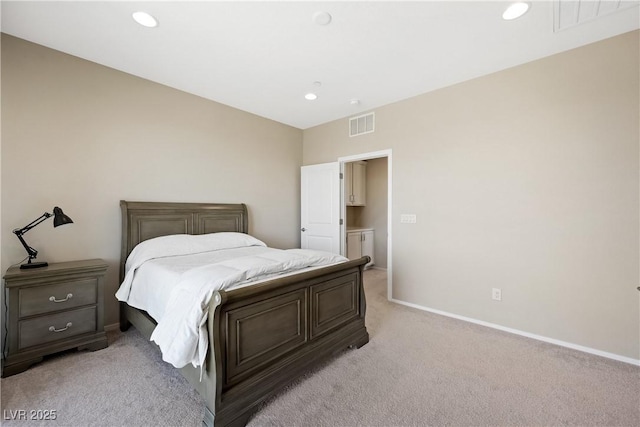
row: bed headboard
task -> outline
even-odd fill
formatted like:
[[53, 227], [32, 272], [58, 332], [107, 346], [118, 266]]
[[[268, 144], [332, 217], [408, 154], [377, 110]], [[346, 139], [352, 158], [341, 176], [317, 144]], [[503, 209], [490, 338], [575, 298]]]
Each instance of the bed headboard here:
[[138, 243], [151, 238], [174, 234], [190, 234], [194, 235], [228, 231], [246, 233], [248, 232], [248, 218], [246, 204], [192, 203], [156, 202], [135, 202], [121, 200], [120, 204], [122, 213], [122, 235], [120, 279], [123, 280], [124, 266], [128, 255]]

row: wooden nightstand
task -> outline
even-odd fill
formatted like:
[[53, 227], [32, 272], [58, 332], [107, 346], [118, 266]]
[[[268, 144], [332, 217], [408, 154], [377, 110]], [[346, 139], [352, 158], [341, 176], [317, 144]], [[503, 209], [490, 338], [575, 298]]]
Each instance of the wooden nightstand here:
[[98, 350], [109, 346], [104, 329], [104, 300], [103, 295], [104, 281], [107, 265], [103, 260], [94, 259], [70, 262], [52, 263], [48, 267], [21, 270], [17, 265], [8, 269], [5, 276], [5, 295], [7, 307], [6, 319], [8, 328], [4, 353], [2, 377], [6, 377], [26, 370], [33, 364], [41, 361], [43, 356], [72, 348]]

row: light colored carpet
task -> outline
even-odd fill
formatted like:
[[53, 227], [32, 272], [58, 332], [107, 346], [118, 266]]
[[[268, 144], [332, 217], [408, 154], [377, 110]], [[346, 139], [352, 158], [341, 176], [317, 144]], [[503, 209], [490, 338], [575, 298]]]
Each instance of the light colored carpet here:
[[[250, 421], [249, 426], [542, 426], [570, 425], [591, 426], [640, 426], [640, 368], [626, 364], [386, 302], [386, 274], [382, 271], [370, 270], [365, 273], [368, 307], [366, 322], [371, 338], [368, 344], [357, 350], [349, 350], [305, 376], [263, 405]], [[23, 373], [1, 380], [3, 426], [24, 426], [36, 423], [6, 420], [10, 410], [56, 409], [58, 420], [41, 424], [79, 426], [200, 426], [203, 414], [203, 402], [176, 370], [162, 362], [156, 348], [132, 329], [126, 333], [111, 333], [109, 348], [96, 352], [73, 352], [53, 357]]]

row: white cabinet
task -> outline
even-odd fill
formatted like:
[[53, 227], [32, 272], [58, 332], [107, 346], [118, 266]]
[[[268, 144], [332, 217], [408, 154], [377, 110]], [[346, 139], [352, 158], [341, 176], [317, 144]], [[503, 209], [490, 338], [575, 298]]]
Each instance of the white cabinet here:
[[366, 169], [367, 163], [364, 161], [357, 161], [355, 162], [345, 163], [345, 201], [347, 206], [366, 206]]
[[366, 255], [370, 257], [371, 261], [364, 266], [367, 268], [374, 265], [374, 229], [356, 229], [347, 231], [347, 258], [351, 259], [351, 260], [359, 258]]
[[361, 250], [363, 256], [367, 255], [372, 259], [369, 263], [365, 265], [366, 268], [371, 267], [374, 263], [374, 230], [367, 230], [362, 232], [362, 243]]
[[347, 232], [347, 257], [351, 260], [360, 258], [362, 255], [362, 232]]

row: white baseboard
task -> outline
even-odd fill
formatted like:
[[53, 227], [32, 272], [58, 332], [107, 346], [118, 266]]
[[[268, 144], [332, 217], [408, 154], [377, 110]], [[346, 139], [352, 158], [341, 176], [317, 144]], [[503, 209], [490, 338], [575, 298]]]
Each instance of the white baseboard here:
[[568, 348], [595, 355], [634, 365], [640, 366], [640, 359], [635, 359], [620, 355], [599, 350], [559, 340], [542, 336], [495, 324], [442, 311], [395, 299], [390, 299], [391, 302], [440, 315], [453, 318], [491, 328], [510, 333]]

